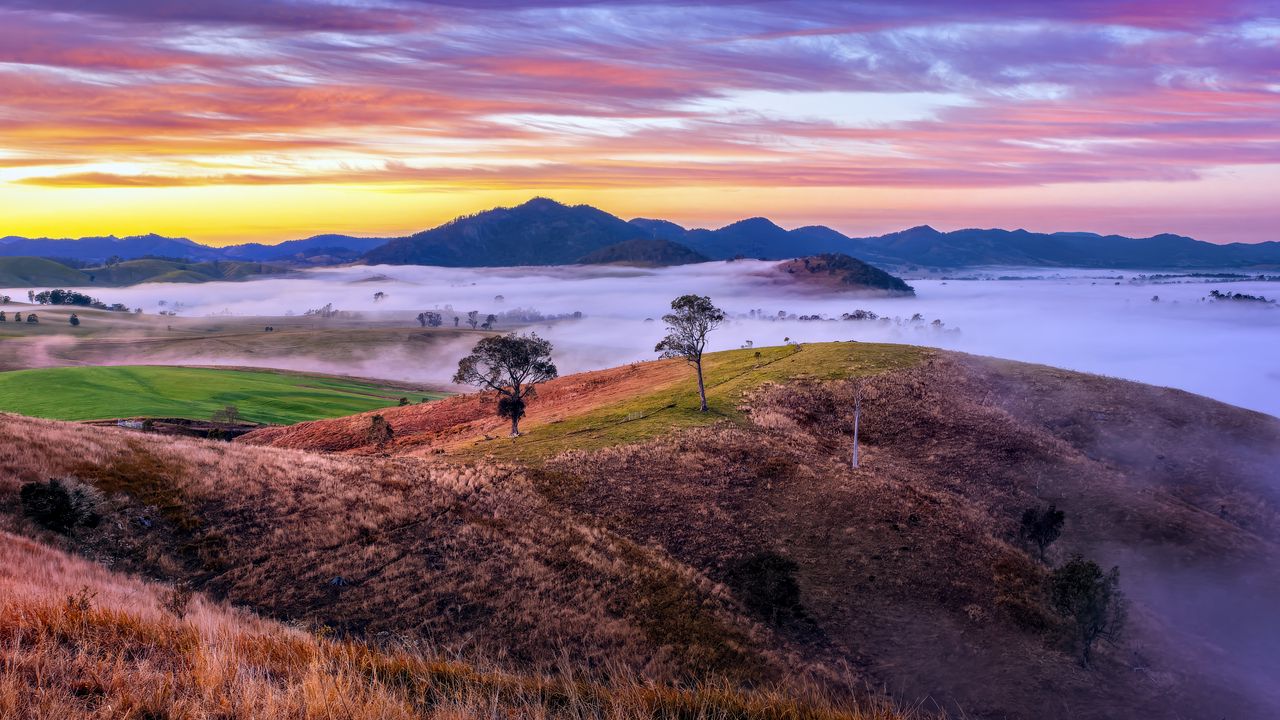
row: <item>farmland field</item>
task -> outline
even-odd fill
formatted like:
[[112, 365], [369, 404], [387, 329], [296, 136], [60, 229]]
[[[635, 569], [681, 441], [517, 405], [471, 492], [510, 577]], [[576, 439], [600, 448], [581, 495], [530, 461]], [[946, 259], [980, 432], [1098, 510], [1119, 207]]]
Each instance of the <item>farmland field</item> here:
[[442, 397], [440, 392], [426, 392], [407, 386], [313, 374], [269, 371], [168, 366], [112, 366], [104, 367], [68, 367], [0, 372], [0, 411], [61, 420], [90, 420], [129, 417], [162, 417], [203, 419], [227, 405], [236, 405], [243, 420], [262, 423], [290, 423], [352, 414], [398, 404], [402, 396], [413, 402]]

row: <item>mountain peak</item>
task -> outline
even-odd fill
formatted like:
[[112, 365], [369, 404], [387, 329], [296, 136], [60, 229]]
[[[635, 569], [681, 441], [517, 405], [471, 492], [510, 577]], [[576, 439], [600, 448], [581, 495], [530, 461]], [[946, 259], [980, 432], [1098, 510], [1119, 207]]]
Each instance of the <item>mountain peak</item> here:
[[538, 196], [534, 197], [513, 209], [522, 209], [542, 211], [568, 208], [569, 206], [547, 197]]

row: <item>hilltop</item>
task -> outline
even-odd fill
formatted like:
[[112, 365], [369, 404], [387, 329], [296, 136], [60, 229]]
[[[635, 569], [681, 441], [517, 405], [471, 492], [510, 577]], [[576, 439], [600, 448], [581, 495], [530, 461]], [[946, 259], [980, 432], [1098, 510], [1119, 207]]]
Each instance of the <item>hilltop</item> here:
[[815, 256], [800, 258], [779, 264], [777, 268], [797, 284], [827, 291], [871, 291], [897, 295], [914, 295], [914, 289], [900, 278], [847, 255], [836, 253], [829, 253]]

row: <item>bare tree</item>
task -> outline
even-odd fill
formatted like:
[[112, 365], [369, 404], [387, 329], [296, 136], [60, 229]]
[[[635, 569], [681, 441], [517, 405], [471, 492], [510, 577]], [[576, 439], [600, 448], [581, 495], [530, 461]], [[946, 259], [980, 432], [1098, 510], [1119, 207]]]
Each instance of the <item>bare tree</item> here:
[[453, 382], [475, 386], [498, 393], [498, 414], [511, 420], [511, 437], [519, 436], [519, 422], [525, 413], [526, 401], [535, 395], [536, 384], [556, 378], [558, 373], [551, 360], [552, 344], [531, 332], [527, 337], [513, 334], [487, 337], [479, 341], [469, 355], [460, 360]]
[[853, 437], [852, 460], [852, 468], [857, 469], [860, 465], [859, 431], [861, 403], [863, 392], [862, 382], [858, 382], [855, 389], [854, 406]]
[[726, 317], [725, 312], [713, 305], [709, 297], [689, 294], [679, 297], [670, 304], [673, 312], [662, 316], [667, 325], [668, 333], [654, 348], [665, 358], [682, 357], [696, 369], [701, 412], [708, 411], [703, 374], [702, 361], [708, 334], [722, 324]]

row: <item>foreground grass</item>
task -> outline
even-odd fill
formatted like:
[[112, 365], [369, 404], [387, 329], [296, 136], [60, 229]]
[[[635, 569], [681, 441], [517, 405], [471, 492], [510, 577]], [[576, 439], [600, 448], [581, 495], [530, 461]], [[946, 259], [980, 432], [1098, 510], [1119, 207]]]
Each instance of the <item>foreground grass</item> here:
[[75, 718], [343, 718], [351, 720], [430, 718], [651, 718], [771, 720], [888, 720], [903, 717], [884, 706], [869, 710], [767, 690], [745, 691], [714, 684], [680, 687], [654, 685], [623, 677], [607, 685], [577, 681], [564, 675], [514, 674], [463, 662], [398, 651], [378, 651], [357, 643], [329, 640], [209, 603], [198, 596], [188, 604], [173, 601], [166, 588], [123, 576], [24, 539], [0, 531], [0, 717], [65, 720]]
[[464, 455], [485, 455], [499, 459], [536, 462], [570, 449], [590, 450], [648, 440], [678, 430], [726, 420], [740, 423], [745, 416], [740, 406], [745, 392], [768, 383], [804, 378], [835, 380], [871, 375], [914, 365], [923, 360], [929, 350], [915, 346], [903, 345], [834, 342], [718, 352], [706, 356], [703, 363], [710, 412], [700, 412], [694, 370], [690, 366], [684, 379], [656, 387], [637, 386], [629, 399], [543, 423], [531, 422], [521, 426], [526, 435], [513, 440], [505, 438], [477, 444], [460, 452]]
[[228, 404], [237, 406], [243, 419], [254, 422], [283, 424], [341, 416], [396, 405], [402, 396], [414, 402], [442, 397], [440, 393], [412, 392], [404, 388], [335, 377], [270, 371], [215, 369], [166, 366], [115, 366], [107, 367], [70, 367], [0, 372], [0, 410], [49, 419], [80, 421], [124, 417], [174, 417], [205, 419]]

